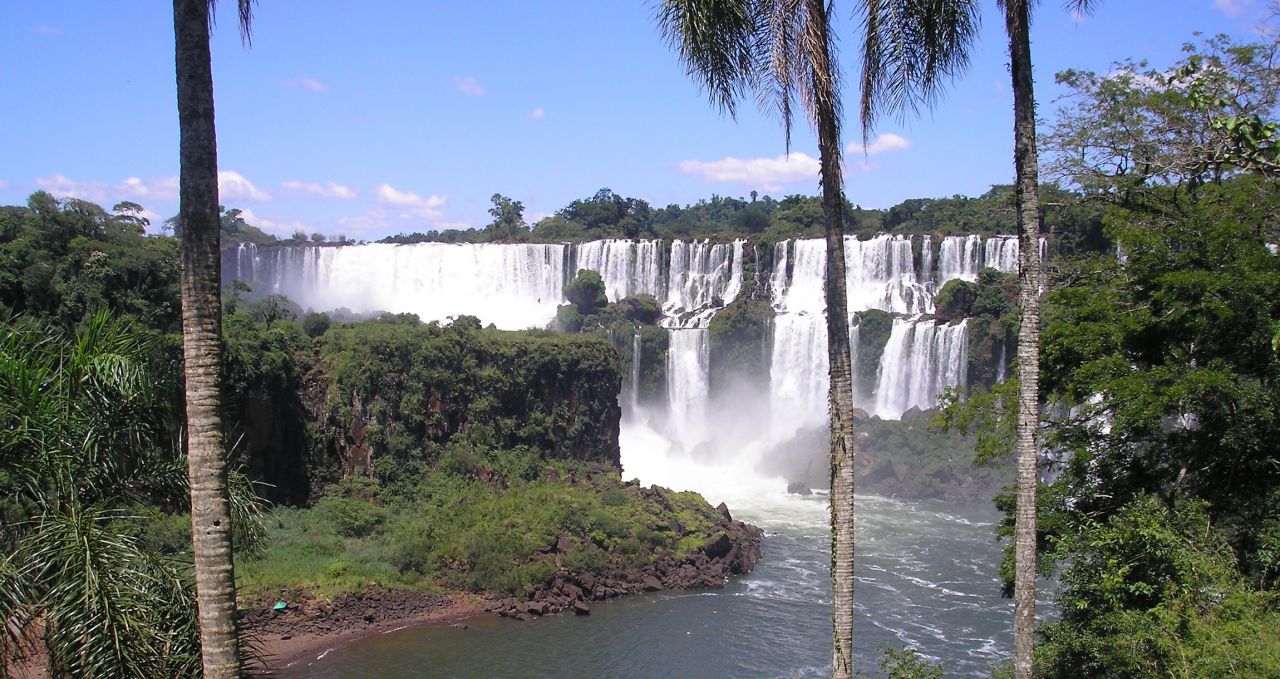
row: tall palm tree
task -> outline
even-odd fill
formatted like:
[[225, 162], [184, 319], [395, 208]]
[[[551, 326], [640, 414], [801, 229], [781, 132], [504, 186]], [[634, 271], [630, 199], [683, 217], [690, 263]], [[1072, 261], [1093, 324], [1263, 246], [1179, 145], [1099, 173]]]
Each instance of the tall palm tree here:
[[1038, 163], [1032, 66], [1029, 35], [1029, 0], [1002, 0], [1008, 37], [1014, 109], [1015, 194], [1020, 252], [1019, 282], [1021, 317], [1017, 350], [1018, 374], [1018, 402], [1016, 438], [1016, 476], [1014, 626], [1014, 667], [1016, 679], [1031, 679], [1033, 672], [1037, 543], [1037, 465], [1039, 434], [1040, 288]]
[[[218, 202], [218, 172], [210, 46], [211, 10], [216, 0], [174, 0], [175, 57], [180, 138], [180, 164], [181, 290], [188, 462], [196, 585], [204, 677], [211, 679], [235, 678], [240, 672], [239, 648], [234, 617], [236, 604], [233, 560], [231, 511], [227, 479], [227, 457], [222, 424], [220, 233]], [[253, 0], [238, 0], [241, 35], [249, 42]]]
[[[689, 75], [703, 83], [714, 105], [734, 116], [738, 100], [751, 92], [765, 105], [775, 107], [782, 120], [787, 149], [790, 145], [794, 109], [797, 103], [817, 129], [826, 249], [825, 293], [829, 367], [830, 479], [830, 518], [832, 534], [833, 641], [832, 676], [837, 679], [852, 677], [855, 458], [852, 380], [843, 232], [844, 208], [840, 133], [841, 115], [839, 76], [830, 24], [831, 9], [826, 0], [666, 0], [658, 11], [658, 24], [686, 65]], [[932, 68], [900, 88], [900, 102], [911, 101], [917, 91], [932, 92], [933, 85], [959, 65], [955, 60], [967, 53], [961, 47], [972, 35], [967, 29], [930, 32]], [[883, 2], [861, 0], [869, 27], [877, 25]]]
[[[1040, 311], [1041, 263], [1039, 253], [1039, 203], [1034, 91], [1029, 33], [1030, 0], [999, 0], [1008, 36], [1014, 111], [1015, 196], [1020, 253], [1019, 282], [1021, 316], [1017, 351], [1018, 373], [1018, 403], [1015, 448], [1016, 459], [1014, 665], [1016, 679], [1030, 679], [1033, 675], [1037, 541], [1036, 493], [1038, 484]], [[920, 27], [956, 25], [955, 13], [975, 13], [972, 0], [882, 0], [881, 25], [873, 28], [869, 21], [864, 63], [863, 115], [864, 131], [874, 120], [880, 100], [900, 107], [904, 100], [901, 95], [922, 91], [913, 78], [932, 69], [928, 52], [911, 49], [909, 36], [920, 35]], [[1092, 11], [1098, 0], [1067, 0], [1068, 8], [1080, 13]], [[884, 47], [874, 51], [870, 46], [878, 43]], [[874, 33], [887, 35], [877, 41]]]

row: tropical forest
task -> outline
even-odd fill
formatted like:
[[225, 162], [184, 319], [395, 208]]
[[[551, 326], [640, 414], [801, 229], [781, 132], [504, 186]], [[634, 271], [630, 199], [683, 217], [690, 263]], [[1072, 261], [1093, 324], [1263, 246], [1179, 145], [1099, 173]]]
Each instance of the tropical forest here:
[[1280, 676], [1280, 3], [1267, 0], [1065, 0], [653, 0], [611, 3], [372, 3], [176, 0], [168, 4], [34, 3], [0, 7], [0, 672], [0, 679], [492, 677], [496, 678], [1273, 679]]

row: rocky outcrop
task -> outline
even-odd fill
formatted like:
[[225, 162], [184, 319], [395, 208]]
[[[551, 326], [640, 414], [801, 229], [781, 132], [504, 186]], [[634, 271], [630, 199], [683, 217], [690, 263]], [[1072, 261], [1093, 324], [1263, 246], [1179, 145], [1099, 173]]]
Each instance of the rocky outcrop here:
[[570, 612], [580, 615], [590, 615], [590, 603], [626, 595], [664, 590], [682, 590], [723, 587], [730, 576], [749, 573], [761, 557], [760, 544], [764, 534], [760, 528], [729, 518], [727, 509], [722, 510], [725, 520], [719, 527], [720, 531], [694, 552], [682, 557], [662, 554], [639, 569], [624, 570], [614, 567], [601, 572], [571, 572], [563, 569], [548, 582], [527, 587], [522, 598], [510, 597], [492, 602], [489, 609], [504, 617], [526, 620], [545, 615]]

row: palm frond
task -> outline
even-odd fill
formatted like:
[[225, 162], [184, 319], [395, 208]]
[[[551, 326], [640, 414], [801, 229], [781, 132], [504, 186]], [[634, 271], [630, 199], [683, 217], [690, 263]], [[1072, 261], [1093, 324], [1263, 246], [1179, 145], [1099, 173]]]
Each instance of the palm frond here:
[[976, 0], [861, 0], [864, 22], [860, 116], [864, 145], [883, 110], [903, 115], [919, 113], [919, 109], [933, 106], [945, 87], [969, 66], [971, 47], [980, 29], [979, 8]]
[[[252, 44], [252, 27], [254, 7], [258, 0], [237, 0], [238, 20], [239, 30], [243, 44], [249, 48]], [[208, 0], [209, 29], [211, 33], [216, 23], [216, 8], [217, 0]]]
[[752, 0], [665, 0], [658, 8], [655, 19], [664, 37], [678, 53], [688, 75], [702, 84], [712, 104], [732, 117], [736, 115], [737, 101], [750, 91], [757, 76], [758, 61], [754, 49], [759, 25]]

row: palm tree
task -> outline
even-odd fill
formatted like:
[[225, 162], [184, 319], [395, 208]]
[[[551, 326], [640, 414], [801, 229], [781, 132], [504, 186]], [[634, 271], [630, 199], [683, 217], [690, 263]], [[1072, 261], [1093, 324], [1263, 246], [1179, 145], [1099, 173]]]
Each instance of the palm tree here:
[[[855, 459], [852, 380], [843, 232], [844, 210], [840, 132], [841, 109], [838, 65], [835, 60], [829, 9], [826, 0], [666, 0], [658, 11], [658, 24], [686, 65], [689, 75], [703, 83], [714, 105], [734, 116], [738, 99], [754, 92], [764, 104], [775, 106], [782, 120], [787, 149], [790, 145], [794, 108], [797, 102], [817, 129], [826, 249], [825, 293], [829, 367], [830, 479], [830, 518], [832, 534], [833, 641], [832, 676], [837, 679], [852, 678]], [[930, 33], [931, 67], [901, 87], [899, 102], [912, 101], [918, 91], [932, 92], [934, 85], [957, 68], [971, 34], [964, 26]], [[883, 2], [864, 0], [869, 32], [877, 25]]]
[[[211, 9], [216, 0], [174, 0], [175, 55], [180, 139], [180, 166], [181, 288], [188, 461], [196, 583], [204, 677], [211, 679], [238, 677], [241, 667], [234, 614], [236, 605], [233, 561], [231, 512], [227, 478], [227, 459], [221, 415], [222, 394], [221, 355], [220, 243], [216, 141], [210, 47]], [[253, 0], [237, 0], [243, 41], [249, 42]]]
[[[1038, 484], [1040, 311], [1039, 304], [1042, 265], [1039, 254], [1039, 201], [1034, 92], [1029, 33], [1030, 0], [998, 0], [1004, 15], [1009, 47], [1014, 113], [1015, 196], [1020, 253], [1019, 282], [1021, 315], [1017, 353], [1018, 373], [1018, 404], [1015, 443], [1016, 472], [1014, 624], [1014, 667], [1016, 679], [1029, 679], [1033, 676], [1035, 580], [1037, 552], [1037, 522], [1036, 493]], [[900, 104], [899, 93], [912, 91], [913, 76], [931, 69], [927, 53], [901, 46], [906, 42], [892, 37], [919, 35], [918, 27], [954, 25], [956, 12], [975, 13], [972, 0], [882, 0], [897, 11], [881, 11], [882, 25], [878, 30], [891, 36], [881, 42], [890, 48], [878, 54], [867, 48], [865, 57], [863, 114], [864, 130], [874, 119], [878, 99]], [[1080, 13], [1092, 11], [1098, 0], [1068, 0], [1068, 8]], [[876, 69], [874, 65], [887, 63], [897, 69]], [[868, 45], [872, 44], [872, 24], [868, 22]]]
[[88, 318], [76, 334], [29, 319], [0, 320], [0, 493], [6, 498], [0, 523], [0, 676], [7, 676], [5, 662], [20, 651], [44, 646], [50, 677], [121, 677], [192, 676], [200, 668], [193, 596], [181, 558], [156, 552], [137, 537], [144, 522], [136, 509], [139, 503], [170, 503], [185, 494], [182, 459], [163, 444], [166, 406], [153, 387], [173, 376], [155, 372], [156, 338], [132, 324], [100, 313]]
[[1017, 351], [1018, 373], [1018, 415], [1015, 444], [1017, 489], [1015, 518], [1014, 667], [1016, 679], [1031, 679], [1033, 672], [1037, 543], [1037, 492], [1038, 480], [1040, 324], [1039, 297], [1042, 264], [1039, 255], [1039, 195], [1033, 81], [1029, 34], [1029, 0], [1003, 0], [1008, 39], [1014, 101], [1014, 128], [1015, 194], [1020, 252], [1019, 282], [1021, 315]]

